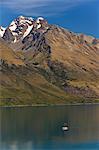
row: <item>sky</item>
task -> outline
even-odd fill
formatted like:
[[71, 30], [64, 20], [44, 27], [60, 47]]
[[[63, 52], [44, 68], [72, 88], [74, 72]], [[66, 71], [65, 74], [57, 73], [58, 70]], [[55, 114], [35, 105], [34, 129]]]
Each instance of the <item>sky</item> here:
[[86, 35], [91, 35], [96, 37], [99, 38], [99, 0], [0, 0], [0, 25], [5, 27], [9, 25], [11, 21], [21, 15], [29, 17], [28, 16], [35, 18], [40, 16], [45, 18], [51, 24], [56, 24], [60, 26], [70, 30], [74, 32], [88, 34]]

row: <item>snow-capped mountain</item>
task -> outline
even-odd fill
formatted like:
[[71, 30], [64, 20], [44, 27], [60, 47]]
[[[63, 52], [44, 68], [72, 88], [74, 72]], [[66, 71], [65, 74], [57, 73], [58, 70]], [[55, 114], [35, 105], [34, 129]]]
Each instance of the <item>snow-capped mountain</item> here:
[[[39, 17], [35, 19], [31, 17], [29, 17], [19, 16], [19, 17], [12, 21], [10, 25], [6, 28], [0, 27], [0, 37], [1, 37], [6, 41], [11, 44], [12, 44], [16, 43], [20, 41], [23, 42], [25, 38], [26, 39], [28, 39], [29, 38], [30, 40], [32, 36], [32, 40], [34, 37], [37, 38], [39, 34], [43, 34], [44, 33], [49, 29], [50, 29], [50, 26], [47, 21], [43, 17]], [[97, 39], [91, 36], [87, 36], [83, 34], [78, 34], [78, 35], [76, 34], [76, 35], [80, 41], [81, 43], [86, 42], [87, 42], [94, 45], [97, 48], [99, 48], [99, 39]], [[73, 35], [75, 35], [75, 33], [72, 32]], [[29, 36], [30, 34], [31, 36]]]
[[22, 40], [28, 35], [29, 35], [32, 30], [41, 30], [41, 32], [43, 31], [46, 26], [47, 28], [47, 24], [48, 25], [46, 20], [44, 18], [40, 17], [36, 19], [34, 19], [30, 17], [19, 16], [18, 18], [17, 18], [13, 21], [11, 23], [6, 29], [4, 33], [3, 32], [2, 36], [6, 41], [10, 41], [14, 43], [15, 43], [19, 40], [21, 39]]

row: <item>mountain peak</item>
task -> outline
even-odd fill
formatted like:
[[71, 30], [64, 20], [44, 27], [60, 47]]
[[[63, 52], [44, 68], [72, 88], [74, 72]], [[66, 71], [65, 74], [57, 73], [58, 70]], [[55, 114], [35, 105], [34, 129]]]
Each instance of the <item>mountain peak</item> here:
[[26, 18], [25, 17], [21, 15], [22, 16], [17, 17], [21, 19], [22, 19]]
[[47, 28], [48, 24], [46, 20], [42, 17], [37, 17], [39, 18], [35, 19], [31, 17], [20, 16], [18, 17], [14, 20], [11, 22], [11, 23], [6, 29], [3, 33], [1, 31], [1, 37], [3, 37], [6, 41], [6, 36], [7, 38], [8, 36], [7, 41], [11, 41], [10, 40], [10, 36], [5, 35], [9, 33], [8, 32], [7, 30], [9, 29], [11, 33], [10, 35], [14, 36], [13, 37], [13, 39], [11, 36], [11, 40], [12, 39], [14, 40], [10, 42], [14, 42], [14, 43], [21, 39], [23, 39], [28, 35], [29, 35], [32, 30], [39, 30], [39, 32], [41, 28], [41, 32], [43, 32], [46, 26]]

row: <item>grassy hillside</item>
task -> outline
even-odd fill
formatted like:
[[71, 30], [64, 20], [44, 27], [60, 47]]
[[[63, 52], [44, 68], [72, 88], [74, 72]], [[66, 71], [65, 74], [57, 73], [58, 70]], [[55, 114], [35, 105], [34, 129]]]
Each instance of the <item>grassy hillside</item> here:
[[80, 98], [77, 97], [69, 94], [67, 94], [62, 90], [54, 85], [48, 82], [44, 77], [37, 73], [37, 71], [33, 69], [34, 70], [27, 68], [23, 67], [9, 68], [6, 67], [2, 69], [5, 71], [1, 74], [1, 81], [0, 92], [1, 90], [0, 98], [1, 100], [0, 105], [24, 105], [43, 104], [62, 104], [69, 103], [77, 101], [79, 102]]
[[0, 39], [0, 59], [5, 60], [5, 62], [6, 62], [10, 65], [11, 64], [20, 65], [24, 65], [24, 63], [14, 51], [9, 47], [8, 46], [3, 40], [4, 39]]

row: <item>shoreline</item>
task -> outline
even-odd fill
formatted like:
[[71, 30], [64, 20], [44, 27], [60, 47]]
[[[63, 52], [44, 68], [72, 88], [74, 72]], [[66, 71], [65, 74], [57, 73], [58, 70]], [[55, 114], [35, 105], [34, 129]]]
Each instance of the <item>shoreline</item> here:
[[26, 105], [20, 105], [6, 106], [0, 106], [0, 108], [16, 108], [29, 107], [47, 107], [60, 106], [80, 106], [93, 105], [99, 105], [99, 103], [75, 103], [73, 104], [40, 104]]

